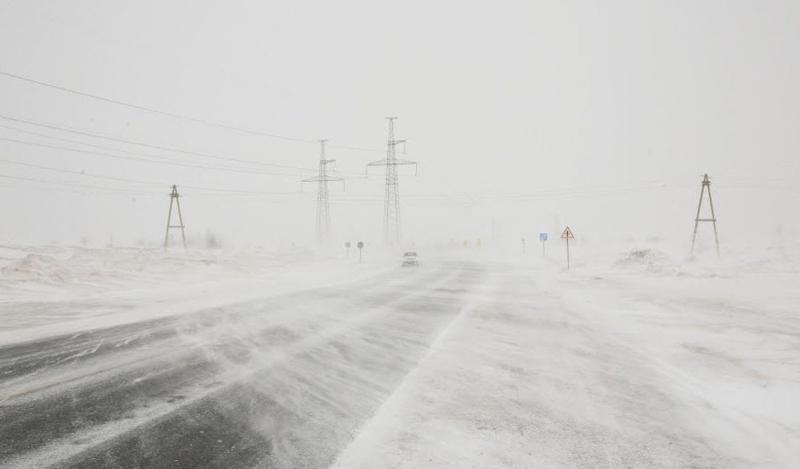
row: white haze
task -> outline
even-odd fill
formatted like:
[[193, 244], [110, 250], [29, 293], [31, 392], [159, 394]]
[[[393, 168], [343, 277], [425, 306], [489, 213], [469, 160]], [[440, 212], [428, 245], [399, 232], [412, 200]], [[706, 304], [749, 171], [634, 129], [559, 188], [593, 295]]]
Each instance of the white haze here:
[[[91, 467], [461, 468], [800, 468], [800, 318], [800, 189], [800, 2], [739, 0], [497, 1], [84, 1], [0, 0], [0, 467]], [[395, 116], [402, 157], [420, 164], [399, 169], [404, 245], [381, 250], [385, 174], [365, 164], [386, 157], [386, 116]], [[347, 184], [330, 183], [332, 234], [327, 249], [315, 249], [316, 186], [299, 182], [314, 175], [319, 161], [318, 139], [329, 139], [328, 155]], [[722, 250], [715, 257], [712, 226], [702, 225], [695, 257], [689, 251], [702, 174], [710, 175]], [[162, 249], [171, 185], [178, 185], [190, 246]], [[567, 224], [575, 231], [569, 269], [558, 234]], [[419, 264], [400, 267], [399, 249], [419, 251]], [[366, 241], [363, 258], [342, 242]], [[536, 235], [550, 233], [544, 254]]]
[[[800, 138], [800, 4], [792, 1], [437, 2], [311, 1], [285, 2], [197, 2], [7, 1], [0, 1], [0, 70], [131, 103], [239, 127], [307, 139], [329, 138], [332, 144], [385, 148], [385, 116], [396, 115], [398, 135], [408, 140], [406, 157], [420, 162], [420, 173], [401, 171], [401, 200], [405, 240], [420, 243], [481, 238], [509, 244], [569, 224], [585, 239], [647, 240], [657, 237], [684, 253], [689, 244], [701, 173], [710, 173], [723, 245], [741, 241], [768, 243], [796, 236]], [[0, 243], [76, 242], [83, 238], [94, 244], [160, 243], [166, 216], [168, 184], [262, 191], [299, 192], [301, 175], [267, 176], [172, 167], [97, 157], [0, 141], [0, 158], [98, 175], [165, 182], [162, 189], [0, 163], [1, 175], [142, 191], [148, 194], [111, 194], [88, 189], [65, 193], [64, 186], [0, 177]], [[272, 163], [316, 168], [318, 146], [250, 135], [122, 107], [0, 76], [0, 114], [155, 144]], [[207, 195], [184, 189], [183, 209], [190, 236], [198, 243], [210, 231], [228, 244], [303, 245], [313, 241], [315, 187], [307, 184], [303, 193], [267, 196]], [[379, 170], [365, 181], [364, 164], [383, 154], [331, 148], [328, 153], [347, 176], [346, 192], [331, 185], [333, 240], [380, 241], [383, 183]], [[16, 124], [3, 120], [1, 124], [184, 162], [220, 167], [220, 161], [135, 147]], [[72, 146], [0, 127], [0, 137]]]

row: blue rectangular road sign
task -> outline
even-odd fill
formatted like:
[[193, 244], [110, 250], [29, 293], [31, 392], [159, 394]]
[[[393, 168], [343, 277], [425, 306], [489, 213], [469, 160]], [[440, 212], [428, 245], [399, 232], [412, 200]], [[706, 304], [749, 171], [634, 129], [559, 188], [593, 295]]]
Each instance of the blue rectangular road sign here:
[[548, 237], [548, 233], [539, 233], [539, 241], [542, 242], [547, 241]]

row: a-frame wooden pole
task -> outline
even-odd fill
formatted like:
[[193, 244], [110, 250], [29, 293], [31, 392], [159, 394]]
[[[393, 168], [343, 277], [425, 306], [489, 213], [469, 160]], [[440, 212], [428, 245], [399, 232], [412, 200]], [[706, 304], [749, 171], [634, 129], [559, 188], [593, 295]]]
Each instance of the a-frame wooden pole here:
[[[693, 255], [695, 246], [697, 233], [700, 222], [711, 222], [713, 226], [714, 232], [716, 252], [719, 257], [719, 243], [715, 212], [710, 187], [711, 183], [708, 174], [704, 174], [703, 180], [701, 184], [701, 191], [697, 209], [693, 234], [691, 252]], [[700, 215], [704, 194], [707, 190], [708, 194], [709, 202], [711, 213], [711, 218], [707, 219], [701, 218]]]
[[[164, 245], [165, 249], [168, 247], [169, 237], [169, 230], [173, 228], [180, 228], [181, 232], [184, 249], [187, 248], [185, 233], [185, 226], [183, 222], [179, 199], [179, 194], [176, 185], [173, 185], [171, 194], [170, 195], [170, 205], [168, 215]], [[179, 225], [171, 225], [171, 220], [173, 203], [176, 205], [179, 221]]]

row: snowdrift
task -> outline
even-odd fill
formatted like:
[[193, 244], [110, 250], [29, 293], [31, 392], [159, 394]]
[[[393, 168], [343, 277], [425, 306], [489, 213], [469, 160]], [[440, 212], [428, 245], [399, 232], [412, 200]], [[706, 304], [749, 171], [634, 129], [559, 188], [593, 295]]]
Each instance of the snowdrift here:
[[678, 268], [667, 254], [661, 251], [654, 249], [634, 249], [619, 256], [618, 260], [613, 265], [614, 268], [623, 270], [661, 274], [673, 275], [679, 272]]

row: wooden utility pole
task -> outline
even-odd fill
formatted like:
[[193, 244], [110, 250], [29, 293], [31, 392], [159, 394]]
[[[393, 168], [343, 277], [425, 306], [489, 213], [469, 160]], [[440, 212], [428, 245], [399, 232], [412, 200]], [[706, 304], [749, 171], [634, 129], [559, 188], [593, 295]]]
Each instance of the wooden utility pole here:
[[[165, 249], [168, 247], [170, 229], [180, 228], [184, 250], [187, 247], [185, 235], [185, 226], [182, 219], [182, 215], [179, 200], [179, 194], [176, 185], [173, 185], [170, 197], [170, 203], [168, 215], [164, 245]], [[178, 218], [178, 225], [172, 225], [171, 223], [173, 204], [176, 206]]]
[[[715, 212], [710, 187], [711, 183], [707, 173], [705, 174], [701, 183], [701, 191], [696, 215], [692, 241], [691, 253], [694, 253], [695, 244], [698, 228], [700, 222], [711, 222], [713, 226], [715, 243], [717, 256], [720, 256], [718, 234], [717, 230]], [[708, 198], [711, 214], [711, 218], [700, 218], [700, 214], [705, 192], [708, 192]]]

